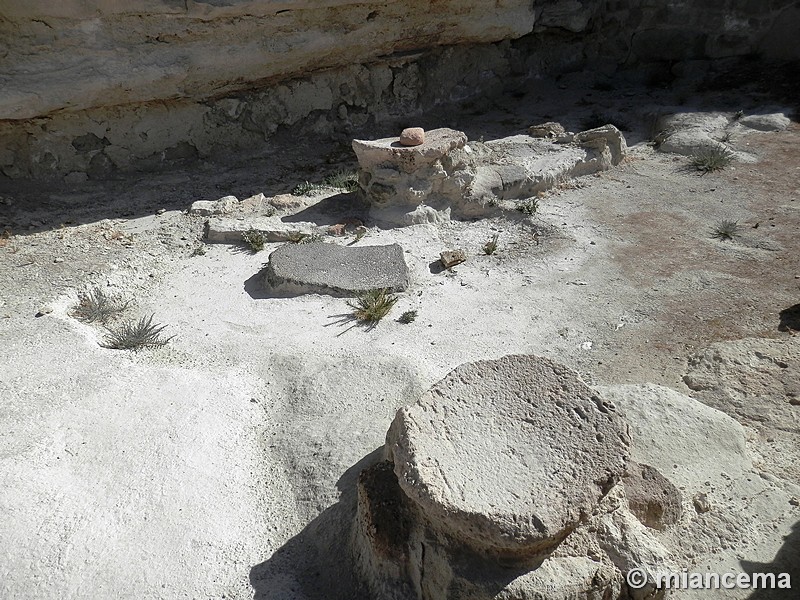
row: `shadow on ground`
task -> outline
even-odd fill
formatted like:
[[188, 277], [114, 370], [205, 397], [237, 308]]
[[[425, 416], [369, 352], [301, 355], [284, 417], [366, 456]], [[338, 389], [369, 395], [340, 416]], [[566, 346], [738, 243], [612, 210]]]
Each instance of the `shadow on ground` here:
[[343, 218], [352, 219], [354, 218], [366, 222], [370, 204], [355, 193], [342, 193], [324, 198], [315, 204], [296, 213], [282, 218], [282, 222], [311, 222], [319, 226], [341, 223]]
[[779, 320], [780, 318], [778, 329], [783, 332], [792, 331], [800, 331], [800, 303], [798, 303], [779, 312]]
[[742, 571], [751, 574], [751, 580], [754, 573], [769, 574], [774, 574], [776, 585], [779, 581], [778, 574], [785, 573], [789, 575], [792, 589], [755, 589], [747, 600], [787, 600], [791, 598], [797, 598], [797, 590], [800, 585], [800, 520], [793, 525], [791, 533], [785, 537], [783, 545], [771, 563], [760, 563], [745, 561], [741, 561]]
[[368, 600], [368, 595], [359, 587], [348, 544], [355, 516], [357, 495], [356, 484], [360, 472], [381, 460], [382, 447], [372, 452], [346, 471], [337, 482], [336, 486], [340, 493], [339, 501], [324, 511], [295, 536], [274, 553], [271, 558], [250, 568], [250, 582], [254, 592], [254, 600]]

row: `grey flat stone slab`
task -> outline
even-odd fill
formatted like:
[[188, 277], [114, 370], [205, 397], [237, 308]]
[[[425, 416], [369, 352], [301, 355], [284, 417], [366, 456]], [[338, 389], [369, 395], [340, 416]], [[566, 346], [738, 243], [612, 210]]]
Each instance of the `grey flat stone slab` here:
[[266, 271], [266, 282], [268, 287], [279, 295], [299, 295], [307, 293], [316, 293], [340, 296], [354, 296], [363, 291], [385, 288], [392, 292], [404, 291], [408, 286], [408, 269], [404, 259], [403, 249], [397, 244], [378, 246], [361, 246], [349, 247], [319, 242], [303, 244], [287, 244], [276, 249], [270, 256]]

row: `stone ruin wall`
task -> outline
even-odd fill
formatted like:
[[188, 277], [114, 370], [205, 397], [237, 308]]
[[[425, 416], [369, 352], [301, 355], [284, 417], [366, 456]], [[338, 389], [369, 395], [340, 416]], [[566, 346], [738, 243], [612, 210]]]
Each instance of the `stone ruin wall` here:
[[497, 0], [421, 0], [357, 3], [347, 0], [148, 0], [132, 3], [115, 0], [0, 0], [0, 179], [68, 177], [67, 181], [114, 176], [114, 172], [157, 169], [185, 159], [265, 155], [276, 146], [280, 132], [348, 142], [357, 132], [387, 133], [387, 128], [408, 124], [408, 119], [431, 107], [511, 90], [531, 78], [589, 68], [608, 75], [621, 67], [755, 55], [769, 59], [799, 59], [800, 49], [792, 38], [800, 26], [800, 8], [795, 0]]

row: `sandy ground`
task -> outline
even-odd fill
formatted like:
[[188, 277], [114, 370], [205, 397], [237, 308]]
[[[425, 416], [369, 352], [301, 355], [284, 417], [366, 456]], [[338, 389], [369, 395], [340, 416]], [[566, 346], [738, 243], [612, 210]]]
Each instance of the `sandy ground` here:
[[[0, 537], [0, 596], [7, 598], [354, 598], [349, 573], [342, 569], [343, 529], [351, 516], [353, 479], [381, 445], [394, 413], [462, 362], [517, 353], [540, 353], [575, 368], [590, 384], [655, 382], [691, 394], [683, 381], [689, 354], [718, 341], [758, 336], [795, 343], [791, 333], [778, 331], [780, 311], [800, 302], [800, 126], [783, 133], [753, 133], [738, 141], [760, 160], [701, 177], [686, 170], [686, 158], [660, 154], [640, 142], [622, 166], [546, 194], [534, 219], [504, 218], [382, 231], [372, 228], [360, 244], [402, 244], [413, 281], [389, 317], [370, 331], [341, 321], [350, 310], [343, 299], [312, 295], [296, 298], [267, 298], [260, 288], [260, 272], [273, 245], [257, 255], [227, 245], [208, 245], [204, 255], [195, 255], [204, 220], [183, 213], [192, 200], [283, 191], [306, 177], [300, 169], [281, 186], [279, 168], [259, 180], [249, 167], [221, 172], [200, 165], [192, 175], [180, 172], [66, 190], [37, 183], [0, 190], [0, 211], [13, 235], [0, 241]], [[102, 330], [69, 317], [79, 292], [94, 284], [131, 302], [130, 315], [153, 314], [176, 337], [164, 348], [132, 352], [101, 348]], [[489, 115], [465, 116], [463, 126], [473, 138], [479, 130], [489, 138], [548, 116], [553, 107], [514, 112], [510, 102]], [[788, 507], [784, 520], [754, 529], [749, 561], [771, 563], [800, 514], [798, 507]], [[464, 247], [470, 259], [450, 272], [434, 273], [430, 266], [441, 250]], [[738, 219], [744, 234], [734, 243], [710, 239], [710, 229], [722, 218]], [[302, 146], [284, 160], [289, 167], [303, 155], [311, 166], [319, 158]], [[480, 249], [493, 233], [499, 233], [499, 253], [485, 257]], [[417, 321], [406, 326], [393, 319], [411, 308], [418, 311]], [[633, 143], [648, 137], [640, 124], [628, 136]], [[763, 470], [771, 472], [768, 452]]]

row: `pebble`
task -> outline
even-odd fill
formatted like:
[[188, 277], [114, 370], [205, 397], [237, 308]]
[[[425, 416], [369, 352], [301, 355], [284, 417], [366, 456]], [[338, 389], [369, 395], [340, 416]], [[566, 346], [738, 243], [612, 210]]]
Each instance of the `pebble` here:
[[165, 213], [166, 211], [166, 209], [165, 208], [161, 208], [156, 211], [157, 216], [158, 215], [161, 215]]
[[407, 128], [402, 131], [399, 137], [399, 143], [404, 146], [417, 146], [423, 144], [425, 140], [425, 133], [423, 128], [417, 127], [410, 127], [412, 128]]
[[64, 261], [64, 259], [62, 258], [55, 258], [53, 262], [56, 263], [63, 263]]
[[45, 305], [44, 307], [43, 305], [35, 315], [36, 318], [49, 314], [53, 312], [53, 308], [49, 305]]

